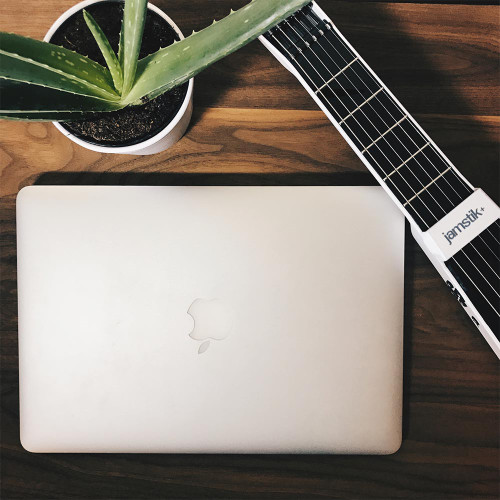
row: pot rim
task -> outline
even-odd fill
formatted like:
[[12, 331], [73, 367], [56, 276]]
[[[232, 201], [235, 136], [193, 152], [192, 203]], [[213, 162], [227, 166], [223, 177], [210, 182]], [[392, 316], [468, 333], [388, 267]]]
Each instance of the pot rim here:
[[[133, 154], [145, 149], [155, 144], [160, 141], [172, 131], [177, 126], [188, 110], [192, 97], [193, 92], [194, 78], [191, 78], [188, 83], [188, 88], [181, 106], [172, 120], [159, 132], [145, 141], [126, 146], [109, 146], [96, 144], [92, 142], [86, 141], [76, 136], [63, 127], [59, 122], [53, 121], [53, 125], [64, 135], [79, 145], [98, 152], [109, 153]], [[122, 3], [122, 0], [84, 0], [72, 6], [58, 17], [46, 34], [43, 40], [48, 43], [56, 31], [68, 18], [90, 5], [107, 1], [119, 2]], [[170, 17], [165, 14], [161, 9], [148, 2], [147, 7], [162, 17], [172, 27], [182, 40], [184, 36], [179, 28]]]

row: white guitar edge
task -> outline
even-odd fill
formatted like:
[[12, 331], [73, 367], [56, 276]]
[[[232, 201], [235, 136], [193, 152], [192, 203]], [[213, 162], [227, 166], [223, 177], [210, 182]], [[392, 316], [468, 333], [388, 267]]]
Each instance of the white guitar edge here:
[[[283, 66], [295, 76], [346, 141], [393, 201], [403, 213], [410, 224], [412, 235], [458, 300], [477, 328], [481, 333], [496, 355], [500, 360], [500, 342], [479, 313], [463, 289], [448, 269], [443, 261], [438, 259], [428, 247], [423, 233], [403, 206], [355, 145], [304, 79], [284, 56], [262, 35], [258, 38], [263, 44], [276, 58]], [[311, 8], [320, 18], [329, 22], [337, 34], [365, 66], [373, 77], [399, 106], [414, 126], [434, 148], [467, 186], [474, 189], [470, 183], [456, 168], [444, 153], [415, 120], [397, 98], [373, 71], [370, 67], [338, 29], [329, 17], [314, 1]]]

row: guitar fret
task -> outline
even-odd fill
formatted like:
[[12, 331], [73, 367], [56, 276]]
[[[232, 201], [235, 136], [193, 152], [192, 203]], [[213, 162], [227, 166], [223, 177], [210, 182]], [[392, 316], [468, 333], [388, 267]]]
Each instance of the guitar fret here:
[[358, 56], [356, 58], [343, 68], [314, 92], [317, 93], [327, 86], [332, 82], [339, 76], [344, 72], [354, 63], [358, 60]]
[[[428, 187], [427, 191], [440, 201], [440, 205], [445, 209], [447, 213], [452, 210], [468, 197], [468, 195], [464, 196], [461, 192], [456, 190], [454, 184], [457, 178], [456, 173], [450, 164], [450, 168], [446, 167], [446, 169], [440, 177], [436, 179], [432, 185]], [[440, 170], [436, 168], [436, 175]]]
[[374, 145], [386, 135], [390, 132], [396, 127], [401, 124], [404, 120], [408, 118], [407, 114], [404, 117], [397, 122], [386, 131], [378, 138], [365, 148], [361, 153], [363, 154], [367, 152], [369, 148], [370, 148]]
[[422, 193], [425, 191], [441, 177], [448, 171], [453, 167], [449, 166], [446, 170], [433, 180], [426, 186], [417, 193], [410, 199], [405, 203], [402, 205], [405, 206], [409, 204]]
[[[446, 195], [450, 190], [443, 190], [440, 184], [446, 176], [454, 174], [451, 170], [444, 172], [437, 171], [434, 175], [429, 174], [425, 168], [424, 161], [421, 160], [422, 166], [415, 162], [409, 170], [406, 166], [404, 171], [388, 179], [386, 185], [391, 188], [399, 201], [416, 220], [421, 219], [424, 224], [424, 229], [428, 228], [458, 204], [456, 199], [449, 200]], [[411, 200], [410, 204], [406, 203]]]
[[350, 117], [356, 112], [361, 109], [364, 105], [368, 103], [381, 92], [385, 89], [381, 88], [377, 91], [370, 97], [366, 100], [347, 116], [340, 121], [339, 123], [342, 124]]
[[328, 109], [333, 109], [338, 117], [339, 122], [347, 114], [352, 112], [373, 95], [381, 87], [362, 88], [358, 85], [352, 83], [356, 73], [356, 68], [360, 61], [355, 61], [351, 66], [344, 70], [341, 74], [337, 76], [335, 80], [318, 91], [316, 95]]
[[[358, 131], [358, 146], [361, 152], [382, 136], [385, 137], [404, 116], [401, 110], [394, 105], [385, 90], [377, 94], [375, 99], [370, 100], [369, 104], [356, 111], [352, 116], [345, 119], [343, 125], [348, 128]], [[392, 168], [393, 163], [391, 161], [389, 169]]]
[[398, 126], [385, 135], [382, 140], [378, 141], [376, 145], [368, 150], [365, 154], [365, 158], [379, 166], [383, 179], [398, 167], [401, 167], [403, 163], [407, 164], [411, 157], [415, 154], [428, 143], [412, 126], [409, 120], [405, 120]]
[[[400, 171], [401, 175], [408, 183], [408, 188], [410, 188], [416, 193], [422, 190], [425, 185], [426, 189], [406, 207], [407, 212], [414, 208], [421, 213], [425, 206], [432, 208], [432, 212], [440, 217], [451, 211], [469, 196], [472, 191], [459, 182], [453, 167], [443, 162], [440, 165], [432, 162], [429, 158], [438, 157], [437, 153], [433, 149], [428, 148], [425, 153], [421, 153], [404, 167]], [[429, 226], [437, 221], [434, 219], [424, 217]], [[397, 175], [390, 178], [387, 182], [391, 182], [401, 176]], [[401, 201], [406, 204], [406, 199]], [[432, 169], [433, 173], [428, 172]], [[395, 183], [399, 185], [400, 181]], [[409, 195], [407, 199], [412, 198]]]
[[[442, 178], [448, 186], [448, 190], [451, 190], [457, 200], [456, 205], [465, 200], [469, 196], [473, 193], [473, 189], [466, 184], [454, 173], [453, 170], [449, 172], [454, 175], [448, 175]], [[434, 150], [429, 150], [427, 154], [429, 156], [435, 155], [434, 165], [438, 165], [438, 162], [442, 164], [446, 168], [448, 165], [441, 156], [437, 154]]]
[[431, 144], [428, 142], [416, 152], [413, 155], [392, 171], [382, 180], [386, 181], [390, 176], [397, 172], [403, 167], [411, 160], [414, 158], [427, 147]]

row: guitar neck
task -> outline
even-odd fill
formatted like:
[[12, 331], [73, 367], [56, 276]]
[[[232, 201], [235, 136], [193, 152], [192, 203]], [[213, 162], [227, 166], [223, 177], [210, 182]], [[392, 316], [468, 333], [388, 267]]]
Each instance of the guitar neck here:
[[[337, 29], [325, 13], [313, 1], [262, 36], [261, 41], [299, 80], [411, 223], [413, 232], [418, 234], [429, 232], [448, 215], [460, 212], [474, 192], [473, 188]], [[497, 216], [498, 207], [492, 203], [487, 207], [494, 213], [493, 222], [473, 240], [468, 242], [449, 258], [436, 260], [429, 249], [424, 248], [436, 267], [500, 358], [499, 330], [500, 326], [500, 226]]]

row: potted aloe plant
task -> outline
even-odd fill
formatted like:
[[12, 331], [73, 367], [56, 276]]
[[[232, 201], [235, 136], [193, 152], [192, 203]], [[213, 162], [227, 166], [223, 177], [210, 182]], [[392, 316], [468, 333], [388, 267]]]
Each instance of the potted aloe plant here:
[[170, 18], [159, 9], [143, 0], [87, 0], [72, 7], [56, 21], [42, 42], [10, 33], [0, 32], [0, 118], [25, 120], [52, 121], [63, 134], [80, 145], [101, 152], [137, 154], [152, 154], [166, 149], [180, 138], [187, 128], [192, 110], [193, 76], [208, 66], [254, 39], [306, 4], [310, 0], [253, 0], [247, 5], [208, 27], [185, 38]]

